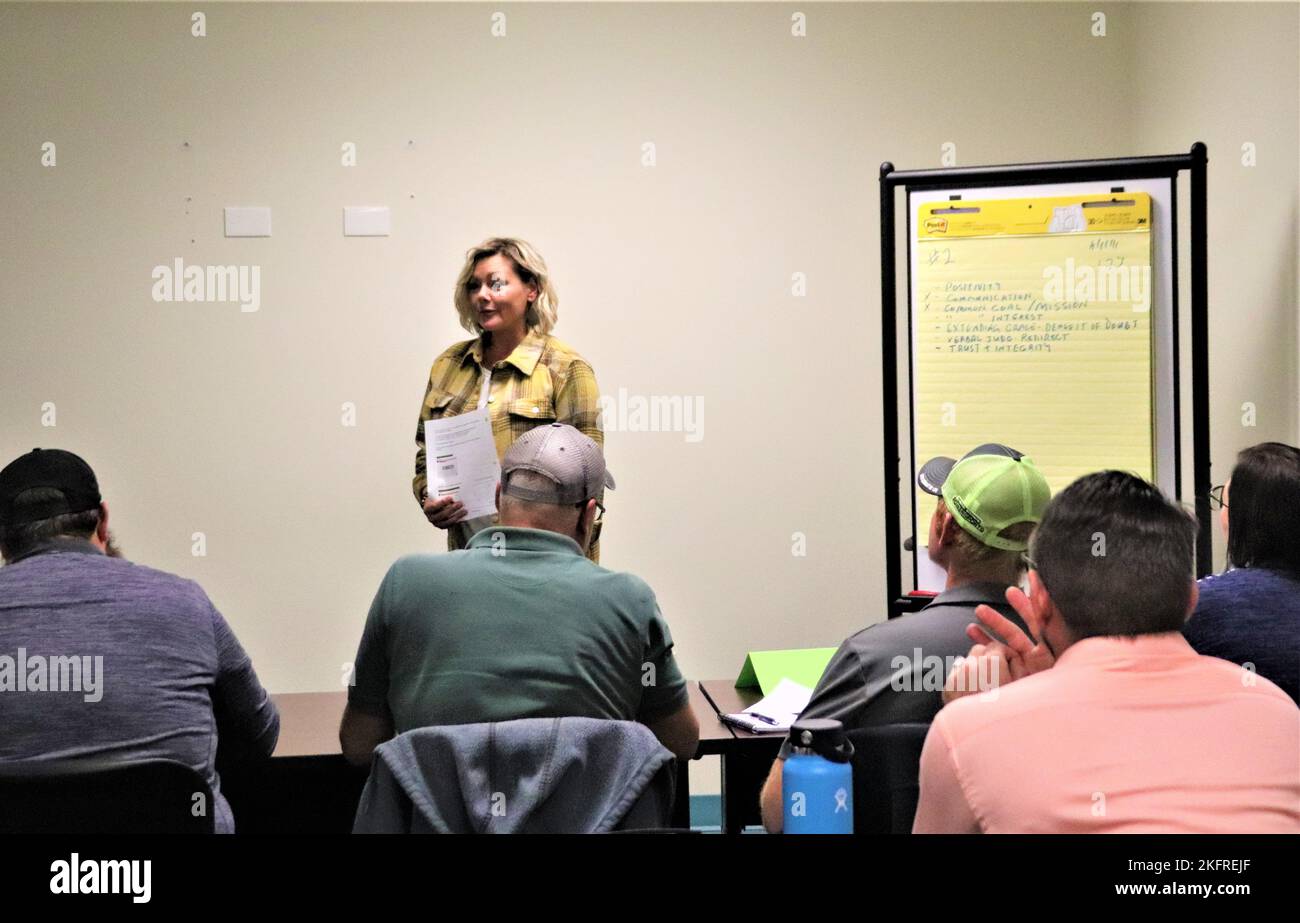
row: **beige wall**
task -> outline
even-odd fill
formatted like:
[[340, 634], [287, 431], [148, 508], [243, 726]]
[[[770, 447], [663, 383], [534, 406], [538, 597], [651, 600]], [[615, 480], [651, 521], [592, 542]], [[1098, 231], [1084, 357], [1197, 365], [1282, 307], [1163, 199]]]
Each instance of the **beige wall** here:
[[[962, 165], [1185, 151], [1195, 139], [1209, 143], [1215, 465], [1221, 478], [1239, 446], [1267, 437], [1297, 441], [1297, 5], [1099, 5], [1109, 13], [1107, 38], [1090, 36], [1090, 4], [807, 5], [808, 38], [789, 37], [790, 5], [206, 5], [208, 37], [189, 36], [190, 5], [0, 6], [0, 178], [4, 217], [0, 454], [5, 460], [38, 444], [80, 451], [98, 469], [118, 536], [131, 558], [198, 579], [236, 629], [269, 687], [280, 692], [337, 688], [380, 576], [398, 554], [442, 546], [409, 497], [415, 419], [430, 362], [459, 332], [449, 293], [465, 249], [490, 233], [526, 236], [545, 253], [561, 296], [559, 333], [593, 362], [603, 392], [703, 397], [704, 439], [689, 444], [682, 433], [609, 433], [606, 447], [620, 486], [610, 500], [604, 564], [640, 573], [658, 592], [688, 675], [731, 675], [748, 648], [831, 644], [883, 614], [877, 166], [938, 167], [941, 143], [954, 142]], [[150, 269], [181, 256], [186, 262], [260, 265], [262, 308], [152, 302]], [[223, 238], [222, 206], [271, 205], [275, 235], [266, 241]], [[395, 232], [389, 239], [343, 239], [344, 204], [391, 205]], [[1238, 406], [1255, 400], [1260, 426], [1242, 432]], [[508, 37], [491, 38], [488, 15], [508, 11]], [[1237, 166], [1242, 141], [1257, 142], [1259, 166]], [[40, 166], [40, 143], [57, 142], [57, 167]], [[357, 143], [358, 166], [340, 167], [340, 144]], [[807, 297], [789, 295], [793, 272], [808, 275]], [[359, 425], [341, 426], [340, 406], [355, 401]], [[807, 534], [807, 557], [790, 555], [794, 531]], [[207, 557], [191, 555], [193, 532], [206, 533]], [[657, 145], [657, 167], [640, 165], [645, 141]], [[57, 427], [42, 427], [43, 403], [57, 405]]]
[[[1300, 408], [1300, 349], [1297, 338], [1300, 325], [1300, 186], [1300, 4], [1157, 4], [1132, 6], [1134, 32], [1142, 36], [1161, 36], [1157, 54], [1135, 54], [1135, 79], [1140, 88], [1134, 110], [1144, 148], [1154, 151], [1179, 150], [1190, 132], [1209, 146], [1208, 201], [1210, 385], [1212, 478], [1217, 485], [1229, 476], [1239, 449], [1268, 439], [1297, 443]], [[1225, 541], [1215, 525], [1216, 565], [1223, 567]], [[1245, 144], [1255, 145], [1256, 166], [1245, 166]]]

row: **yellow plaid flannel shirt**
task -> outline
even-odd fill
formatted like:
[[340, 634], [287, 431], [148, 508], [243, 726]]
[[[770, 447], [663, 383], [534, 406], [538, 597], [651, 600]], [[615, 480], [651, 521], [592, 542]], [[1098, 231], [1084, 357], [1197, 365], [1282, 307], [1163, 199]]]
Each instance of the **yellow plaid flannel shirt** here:
[[[598, 386], [591, 366], [571, 347], [554, 337], [531, 330], [509, 356], [492, 366], [488, 410], [499, 460], [519, 436], [537, 426], [559, 421], [573, 426], [603, 446], [603, 433], [600, 427]], [[481, 386], [482, 340], [474, 339], [454, 344], [434, 361], [417, 425], [415, 473], [411, 488], [422, 508], [427, 482], [424, 422], [429, 419], [454, 416], [477, 409]], [[449, 551], [464, 547], [470, 537], [460, 523], [447, 530]], [[587, 556], [593, 561], [599, 561], [599, 534], [594, 535]]]

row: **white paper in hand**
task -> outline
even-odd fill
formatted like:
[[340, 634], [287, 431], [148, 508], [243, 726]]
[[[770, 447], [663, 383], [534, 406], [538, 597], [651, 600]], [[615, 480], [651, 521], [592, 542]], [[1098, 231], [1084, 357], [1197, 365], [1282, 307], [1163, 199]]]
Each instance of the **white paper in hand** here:
[[429, 498], [435, 499], [452, 495], [464, 505], [467, 519], [492, 515], [496, 512], [495, 489], [500, 478], [500, 466], [487, 409], [480, 409], [452, 417], [426, 420], [424, 424]]

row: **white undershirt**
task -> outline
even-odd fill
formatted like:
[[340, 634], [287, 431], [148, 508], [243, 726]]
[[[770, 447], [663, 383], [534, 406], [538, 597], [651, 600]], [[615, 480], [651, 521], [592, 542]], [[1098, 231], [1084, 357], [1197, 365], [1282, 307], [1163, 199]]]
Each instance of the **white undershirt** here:
[[[472, 519], [463, 520], [454, 526], [460, 530], [461, 543], [465, 544], [476, 533], [494, 522], [495, 516], [485, 516]], [[491, 385], [491, 369], [480, 364], [481, 381], [480, 392], [477, 409], [482, 409], [486, 407], [489, 401]]]
[[487, 406], [489, 398], [491, 386], [491, 370], [485, 366], [480, 364], [481, 378], [480, 392], [477, 409], [482, 409]]

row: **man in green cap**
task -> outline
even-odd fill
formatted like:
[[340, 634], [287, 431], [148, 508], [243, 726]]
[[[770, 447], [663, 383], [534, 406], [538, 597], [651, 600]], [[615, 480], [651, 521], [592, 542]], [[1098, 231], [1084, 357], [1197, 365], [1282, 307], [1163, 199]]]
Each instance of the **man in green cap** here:
[[[972, 647], [965, 628], [975, 621], [976, 607], [987, 604], [1024, 630], [1024, 624], [1005, 598], [1007, 587], [1019, 585], [1027, 569], [1023, 551], [1051, 496], [1041, 471], [1023, 454], [1002, 444], [984, 444], [959, 459], [934, 457], [918, 471], [917, 483], [921, 490], [939, 498], [929, 527], [928, 555], [946, 574], [945, 589], [923, 610], [869, 626], [846, 639], [831, 659], [801, 717], [838, 719], [848, 731], [876, 725], [930, 722], [942, 706], [942, 690], [950, 667]], [[781, 792], [784, 760], [792, 745], [785, 741], [762, 791], [762, 819], [769, 832], [779, 832], [782, 824]]]

